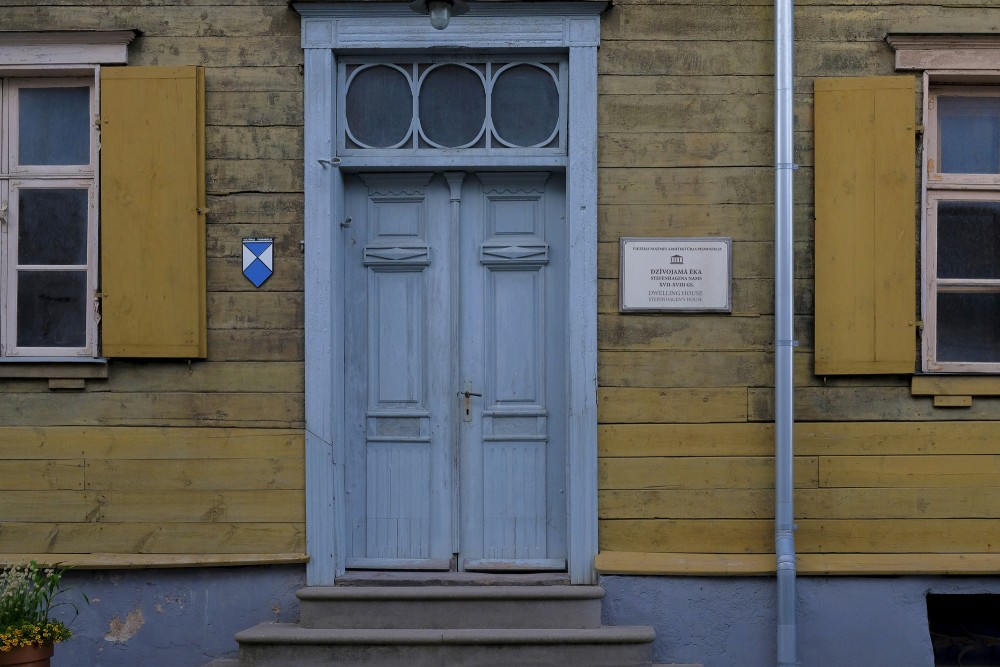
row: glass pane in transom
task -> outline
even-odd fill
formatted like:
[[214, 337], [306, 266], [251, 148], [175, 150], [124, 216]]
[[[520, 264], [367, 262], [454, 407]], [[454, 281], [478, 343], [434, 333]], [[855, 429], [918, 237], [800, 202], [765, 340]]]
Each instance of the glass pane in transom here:
[[85, 165], [90, 163], [90, 87], [21, 87], [18, 92], [19, 107], [18, 122], [18, 163], [23, 166], [62, 165]]
[[446, 64], [428, 70], [421, 84], [419, 94], [419, 121], [425, 139], [438, 146], [452, 148], [470, 145], [480, 137], [485, 126], [486, 110], [486, 94], [484, 84], [480, 74], [470, 67], [452, 64]]
[[362, 147], [385, 148], [400, 145], [409, 135], [413, 113], [410, 81], [400, 69], [384, 65], [361, 68], [351, 79], [346, 96], [345, 110], [348, 131], [356, 143]]
[[75, 271], [71, 270], [41, 271], [26, 270], [17, 272], [17, 347], [82, 347], [86, 345], [87, 274], [85, 270]]
[[1000, 174], [1000, 97], [984, 96], [942, 96], [937, 97], [937, 110], [940, 165], [938, 170], [943, 173], [988, 174]]
[[23, 188], [18, 191], [18, 264], [23, 265], [86, 265], [87, 257], [88, 190], [84, 188]]
[[937, 203], [937, 274], [939, 278], [995, 279], [1000, 278], [1000, 201], [964, 201], [944, 200]]
[[559, 119], [559, 91], [555, 80], [549, 70], [533, 65], [521, 64], [506, 68], [498, 74], [493, 86], [491, 107], [493, 124], [499, 139], [514, 146], [526, 147], [546, 144], [551, 140], [557, 128]]
[[937, 296], [937, 361], [942, 362], [1000, 363], [1000, 292], [939, 292]]

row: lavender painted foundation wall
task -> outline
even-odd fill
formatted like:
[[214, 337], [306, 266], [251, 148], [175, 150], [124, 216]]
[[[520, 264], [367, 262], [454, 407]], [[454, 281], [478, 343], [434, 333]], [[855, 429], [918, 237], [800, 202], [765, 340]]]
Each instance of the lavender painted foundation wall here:
[[[653, 625], [657, 634], [654, 649], [654, 662], [702, 664], [706, 667], [769, 667], [775, 665], [776, 584], [774, 578], [720, 578], [603, 576], [600, 583], [606, 590], [603, 612], [604, 623], [615, 625]], [[933, 653], [927, 624], [926, 593], [972, 594], [979, 593], [1000, 594], [1000, 578], [974, 577], [798, 577], [797, 584], [798, 596], [798, 658], [801, 665], [811, 667], [934, 667]]]
[[[298, 603], [294, 593], [305, 584], [305, 565], [166, 569], [72, 571], [63, 581], [74, 590], [61, 598], [78, 604], [80, 613], [71, 626], [75, 637], [57, 647], [52, 667], [199, 667], [217, 657], [235, 656], [238, 648], [233, 636], [237, 632], [264, 621], [292, 622], [298, 620]], [[58, 615], [67, 619], [72, 612], [64, 607]], [[91, 599], [90, 605], [81, 601], [81, 590]]]
[[[297, 590], [305, 585], [305, 566], [75, 571], [64, 579], [74, 590], [66, 599], [80, 602], [79, 591], [87, 592], [92, 604], [80, 604], [80, 615], [72, 624], [76, 637], [58, 647], [53, 667], [200, 667], [214, 658], [236, 656], [235, 632], [265, 621], [295, 622], [298, 618]], [[653, 662], [700, 664], [706, 667], [769, 667], [775, 664], [775, 581], [771, 578], [732, 577], [724, 578], [605, 576], [604, 623], [614, 625], [651, 625], [657, 630]], [[933, 667], [933, 657], [927, 625], [926, 594], [1000, 594], [1000, 577], [798, 577], [798, 658], [807, 667]]]

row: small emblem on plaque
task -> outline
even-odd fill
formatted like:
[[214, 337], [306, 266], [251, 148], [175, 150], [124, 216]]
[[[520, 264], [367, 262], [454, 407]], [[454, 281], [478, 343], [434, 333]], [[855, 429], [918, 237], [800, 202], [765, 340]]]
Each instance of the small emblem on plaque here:
[[260, 287], [273, 273], [273, 238], [244, 238], [243, 243], [243, 275], [256, 287]]

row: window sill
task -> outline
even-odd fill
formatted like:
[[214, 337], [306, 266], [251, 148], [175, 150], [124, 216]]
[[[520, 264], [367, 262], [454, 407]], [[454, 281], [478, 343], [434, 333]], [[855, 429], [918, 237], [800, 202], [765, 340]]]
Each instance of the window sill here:
[[58, 379], [106, 379], [108, 375], [108, 366], [107, 359], [101, 358], [57, 357], [32, 357], [16, 358], [0, 358], [0, 379], [18, 379], [37, 378]]
[[972, 396], [1000, 396], [1000, 376], [980, 376], [942, 375], [938, 376], [926, 375], [919, 376], [915, 375], [911, 381], [911, 396], [932, 396], [934, 400], [934, 407], [951, 408], [972, 407]]

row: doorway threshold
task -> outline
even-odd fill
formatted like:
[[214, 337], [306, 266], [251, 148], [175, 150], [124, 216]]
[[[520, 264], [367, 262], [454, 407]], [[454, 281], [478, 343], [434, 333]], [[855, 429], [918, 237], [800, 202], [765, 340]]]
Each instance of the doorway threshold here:
[[568, 573], [516, 573], [470, 572], [368, 571], [350, 571], [336, 579], [335, 586], [522, 586], [563, 586], [571, 584]]

